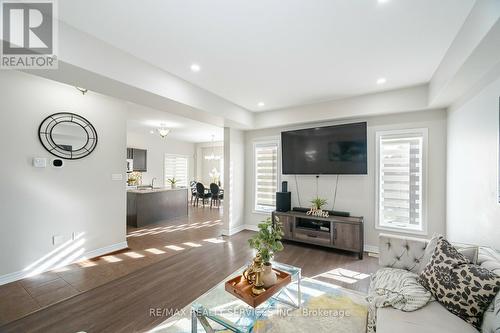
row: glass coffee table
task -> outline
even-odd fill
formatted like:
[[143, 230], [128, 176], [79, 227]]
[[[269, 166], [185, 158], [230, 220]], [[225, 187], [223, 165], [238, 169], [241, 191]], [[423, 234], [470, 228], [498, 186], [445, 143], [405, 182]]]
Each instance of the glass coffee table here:
[[287, 312], [300, 308], [301, 302], [301, 292], [300, 288], [301, 274], [301, 269], [297, 267], [274, 262], [272, 264], [274, 268], [291, 274], [292, 282], [277, 292], [270, 298], [256, 308], [251, 307], [225, 290], [225, 281], [242, 274], [246, 266], [239, 269], [230, 276], [194, 301], [191, 306], [191, 333], [198, 333], [198, 324], [200, 324], [207, 333], [217, 332], [221, 329], [239, 333], [247, 333], [252, 330], [257, 321], [265, 319], [273, 315], [286, 315]]

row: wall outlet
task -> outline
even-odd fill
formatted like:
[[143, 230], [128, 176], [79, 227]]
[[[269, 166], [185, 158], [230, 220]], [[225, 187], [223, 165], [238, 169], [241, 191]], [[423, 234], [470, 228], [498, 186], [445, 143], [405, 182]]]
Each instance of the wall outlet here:
[[64, 237], [61, 235], [53, 235], [52, 240], [52, 242], [54, 246], [62, 244], [64, 240]]
[[38, 157], [34, 157], [33, 160], [33, 166], [36, 168], [46, 168], [47, 164], [47, 160], [46, 158]]
[[81, 236], [85, 233], [81, 232], [72, 232], [72, 239], [73, 241], [79, 238], [81, 238]]

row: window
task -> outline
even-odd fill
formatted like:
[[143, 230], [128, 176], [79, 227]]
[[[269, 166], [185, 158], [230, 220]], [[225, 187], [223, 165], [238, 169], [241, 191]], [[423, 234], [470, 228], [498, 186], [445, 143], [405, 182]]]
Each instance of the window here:
[[427, 129], [408, 130], [377, 132], [376, 136], [377, 142], [377, 227], [383, 229], [394, 229], [414, 233], [426, 233], [426, 161], [427, 139]]
[[254, 210], [260, 212], [269, 212], [275, 210], [275, 204], [278, 181], [278, 143], [274, 141], [272, 142], [260, 142], [254, 144], [255, 177], [255, 203]]
[[188, 156], [177, 155], [165, 154], [165, 184], [170, 185], [167, 179], [175, 178], [177, 181], [176, 186], [181, 187], [187, 187], [188, 183], [189, 172], [188, 165]]

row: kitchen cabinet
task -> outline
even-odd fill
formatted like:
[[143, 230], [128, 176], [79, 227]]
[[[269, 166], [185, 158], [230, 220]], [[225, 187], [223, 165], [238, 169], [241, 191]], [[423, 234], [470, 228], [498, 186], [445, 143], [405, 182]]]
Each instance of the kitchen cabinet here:
[[132, 159], [133, 161], [133, 169], [134, 171], [145, 172], [147, 171], [147, 150], [143, 149], [131, 148], [127, 148], [127, 159]]

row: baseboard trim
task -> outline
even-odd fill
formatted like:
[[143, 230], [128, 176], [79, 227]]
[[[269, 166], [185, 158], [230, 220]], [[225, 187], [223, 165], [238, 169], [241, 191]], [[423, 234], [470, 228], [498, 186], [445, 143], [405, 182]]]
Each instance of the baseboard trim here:
[[245, 230], [255, 231], [259, 231], [259, 230], [257, 225], [252, 225], [246, 224], [245, 226]]
[[82, 256], [88, 259], [90, 259], [105, 255], [114, 252], [122, 250], [128, 248], [128, 244], [126, 240], [123, 242], [114, 244], [101, 248], [91, 251], [87, 252]]
[[364, 248], [364, 250], [365, 252], [376, 253], [378, 254], [379, 252], [379, 248], [377, 246], [367, 245], [365, 243]]
[[246, 229], [246, 225], [241, 225], [239, 226], [234, 228], [228, 229], [223, 229], [222, 231], [222, 235], [227, 236], [231, 236], [240, 232]]
[[[128, 248], [128, 245], [126, 241], [114, 244], [101, 248], [84, 253], [81, 257], [76, 259], [72, 262], [67, 264], [69, 265], [80, 261], [85, 258], [90, 259], [108, 254], [114, 252]], [[0, 285], [2, 285], [16, 281], [26, 277], [31, 273], [28, 271], [18, 271], [16, 272], [10, 273], [0, 276]], [[48, 268], [47, 271], [52, 269], [54, 268]], [[41, 274], [46, 271], [39, 273]]]

